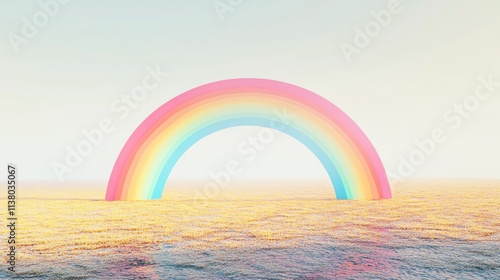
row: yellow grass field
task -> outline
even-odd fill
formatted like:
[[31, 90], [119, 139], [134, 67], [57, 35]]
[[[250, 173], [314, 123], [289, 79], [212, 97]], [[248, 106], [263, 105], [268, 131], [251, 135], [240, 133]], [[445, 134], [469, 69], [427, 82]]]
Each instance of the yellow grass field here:
[[[267, 188], [263, 187], [227, 189], [210, 199], [193, 201], [191, 187], [174, 187], [166, 191], [164, 199], [155, 201], [113, 202], [104, 201], [105, 186], [88, 186], [82, 185], [77, 188], [57, 189], [45, 187], [20, 188], [18, 202], [17, 252], [19, 271], [26, 273], [40, 273], [44, 268], [43, 263], [60, 264], [61, 270], [68, 264], [84, 263], [91, 259], [117, 260], [125, 254], [146, 254], [164, 246], [174, 246], [180, 250], [207, 250], [264, 248], [292, 248], [314, 242], [315, 238], [354, 242], [377, 242], [382, 244], [391, 240], [403, 240], [407, 242], [431, 240], [474, 242], [500, 242], [500, 182], [432, 182], [424, 181], [403, 184], [393, 188], [393, 199], [380, 201], [339, 201], [334, 199], [333, 189], [327, 184], [283, 184]], [[6, 214], [3, 210], [0, 217], [6, 222]], [[7, 231], [3, 229], [2, 236], [5, 241]]]

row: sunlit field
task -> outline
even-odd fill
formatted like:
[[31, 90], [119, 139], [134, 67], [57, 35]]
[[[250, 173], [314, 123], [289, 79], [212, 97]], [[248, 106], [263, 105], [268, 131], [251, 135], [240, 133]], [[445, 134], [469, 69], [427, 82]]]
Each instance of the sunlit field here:
[[[294, 279], [423, 278], [444, 278], [491, 279], [500, 274], [500, 182], [422, 182], [404, 183], [393, 187], [393, 199], [380, 201], [340, 201], [335, 199], [331, 185], [320, 183], [281, 183], [266, 187], [260, 184], [244, 187], [226, 188], [206, 199], [193, 199], [196, 184], [183, 187], [180, 183], [167, 189], [163, 199], [155, 201], [117, 202], [104, 202], [105, 185], [82, 185], [77, 188], [56, 189], [44, 187], [21, 188], [18, 200], [17, 274], [8, 274], [4, 266], [0, 275], [4, 278], [10, 277], [103, 279], [164, 279], [168, 278], [187, 279]], [[6, 240], [7, 230], [2, 230], [2, 239]], [[1, 218], [6, 221], [5, 210]]]

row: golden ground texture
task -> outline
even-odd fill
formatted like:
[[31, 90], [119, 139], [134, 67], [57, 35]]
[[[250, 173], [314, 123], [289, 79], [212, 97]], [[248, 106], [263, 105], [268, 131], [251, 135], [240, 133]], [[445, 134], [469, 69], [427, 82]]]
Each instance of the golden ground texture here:
[[[330, 237], [340, 240], [355, 240], [363, 241], [383, 238], [387, 236], [409, 240], [433, 239], [475, 241], [500, 241], [500, 182], [468, 182], [416, 182], [403, 184], [393, 188], [393, 199], [378, 201], [339, 201], [334, 199], [333, 189], [327, 184], [304, 183], [293, 186], [282, 185], [270, 188], [225, 189], [208, 200], [192, 200], [190, 193], [179, 188], [169, 191], [161, 201], [109, 202], [103, 200], [105, 188], [52, 189], [48, 188], [23, 189], [20, 193], [18, 203], [17, 242], [16, 246], [19, 262], [30, 263], [53, 261], [64, 262], [66, 257], [84, 254], [96, 256], [110, 254], [117, 248], [159, 246], [163, 244], [175, 244], [182, 247], [209, 248], [242, 248], [250, 246], [294, 246], [311, 236]], [[7, 230], [2, 230], [2, 239], [7, 240]], [[6, 220], [6, 211], [2, 211], [1, 219]], [[8, 205], [3, 196], [2, 205]]]

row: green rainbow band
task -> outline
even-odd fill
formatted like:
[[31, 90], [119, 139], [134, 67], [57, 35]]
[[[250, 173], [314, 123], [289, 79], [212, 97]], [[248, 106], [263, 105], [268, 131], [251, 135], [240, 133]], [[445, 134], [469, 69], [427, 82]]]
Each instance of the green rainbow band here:
[[[149, 116], [135, 131], [124, 146], [114, 166], [108, 185], [106, 200], [144, 200], [161, 198], [167, 179], [178, 160], [191, 146], [208, 135], [226, 128], [241, 126], [262, 126], [283, 132], [298, 140], [311, 150], [321, 162], [329, 175], [338, 199], [382, 199], [392, 197], [386, 173], [379, 157], [370, 141], [357, 125], [340, 109], [325, 99], [307, 90], [290, 84], [265, 79], [233, 79], [208, 84], [195, 88], [176, 97], [166, 103]], [[289, 114], [291, 119], [283, 118], [280, 114]]]

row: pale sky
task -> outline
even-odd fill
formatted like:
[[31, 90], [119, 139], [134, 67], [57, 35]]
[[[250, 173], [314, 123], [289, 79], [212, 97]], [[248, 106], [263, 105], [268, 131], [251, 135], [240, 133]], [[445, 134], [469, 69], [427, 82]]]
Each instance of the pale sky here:
[[[112, 119], [115, 128], [72, 172], [64, 175], [64, 180], [107, 180], [121, 148], [137, 126], [153, 111], [173, 97], [201, 84], [232, 78], [254, 77], [278, 80], [306, 88], [326, 98], [346, 112], [364, 131], [379, 153], [388, 172], [398, 174], [401, 161], [418, 148], [414, 141], [430, 137], [435, 129], [442, 129], [447, 141], [436, 145], [435, 151], [407, 177], [412, 178], [500, 178], [500, 1], [495, 1], [386, 1], [333, 1], [287, 0], [219, 1], [230, 8], [225, 12], [217, 11], [212, 0], [180, 1], [73, 1], [48, 8], [52, 15], [47, 15], [37, 1], [1, 1], [0, 6], [0, 120], [0, 165], [16, 163], [24, 180], [57, 180], [53, 167], [54, 161], [65, 165], [66, 147], [74, 147], [85, 138], [81, 130], [97, 128], [103, 118]], [[268, 178], [324, 179], [328, 176], [314, 155], [295, 140], [277, 132], [275, 139], [251, 162], [246, 162], [237, 180]], [[186, 153], [170, 177], [209, 179], [209, 172], [219, 172], [229, 160], [244, 161], [237, 149], [242, 142], [260, 131], [254, 127], [240, 127], [219, 132], [204, 139]], [[169, 76], [125, 117], [113, 111], [111, 106], [143, 80], [147, 66], [169, 72]], [[392, 5], [398, 10], [380, 28], [365, 46], [358, 45], [357, 52], [346, 58], [341, 48], [342, 44], [356, 47], [355, 37], [358, 31], [374, 25], [374, 15]], [[461, 115], [450, 110], [464, 101], [471, 110]], [[36, 14], [43, 25], [23, 35]], [[495, 81], [490, 91], [480, 83], [479, 77]], [[478, 86], [488, 96], [480, 100], [473, 96]]]

